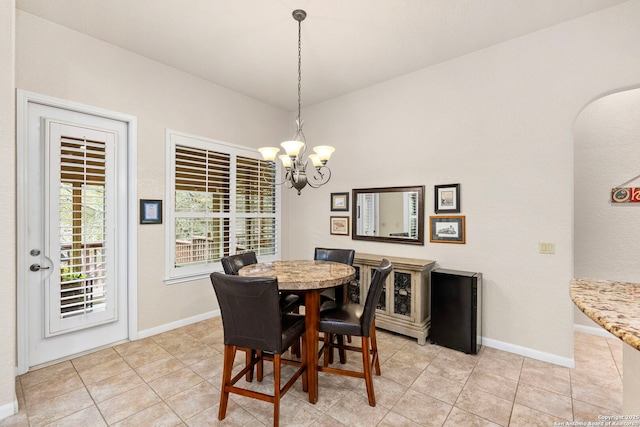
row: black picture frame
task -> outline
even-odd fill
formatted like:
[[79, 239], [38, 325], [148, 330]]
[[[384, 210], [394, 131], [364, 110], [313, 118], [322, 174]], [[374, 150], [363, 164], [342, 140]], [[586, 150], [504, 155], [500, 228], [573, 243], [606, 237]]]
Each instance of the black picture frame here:
[[331, 193], [331, 211], [349, 211], [349, 192], [340, 192], [338, 193]]
[[446, 185], [438, 185], [434, 186], [434, 207], [435, 213], [460, 213], [460, 184], [448, 184]]
[[466, 241], [466, 233], [465, 216], [430, 216], [430, 242], [437, 243], [451, 243], [464, 244]]
[[162, 200], [140, 199], [140, 224], [162, 224]]

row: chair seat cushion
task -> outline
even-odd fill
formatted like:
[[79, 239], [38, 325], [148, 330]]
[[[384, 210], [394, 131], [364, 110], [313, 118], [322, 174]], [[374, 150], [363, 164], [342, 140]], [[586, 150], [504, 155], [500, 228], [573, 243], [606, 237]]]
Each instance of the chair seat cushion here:
[[293, 311], [303, 303], [299, 295], [280, 293], [280, 308], [283, 313], [288, 313]]
[[361, 319], [364, 309], [364, 305], [349, 303], [325, 309], [320, 312], [320, 332], [332, 333], [342, 335], [362, 335]]

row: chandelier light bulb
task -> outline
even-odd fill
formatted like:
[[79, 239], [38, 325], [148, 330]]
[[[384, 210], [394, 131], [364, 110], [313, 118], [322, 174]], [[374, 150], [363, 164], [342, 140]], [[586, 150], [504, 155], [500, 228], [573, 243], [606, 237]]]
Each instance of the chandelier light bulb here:
[[274, 161], [280, 149], [276, 147], [263, 147], [258, 149], [258, 150], [262, 155], [264, 160], [269, 161]]
[[279, 156], [279, 157], [283, 164], [283, 165], [286, 169], [290, 169], [292, 165], [292, 161], [290, 157], [288, 155], [284, 154], [283, 154]]
[[316, 152], [316, 153], [321, 161], [322, 161], [324, 165], [330, 158], [332, 154], [335, 150], [334, 147], [328, 146], [317, 146], [312, 149]]
[[312, 162], [315, 167], [321, 167], [324, 165], [322, 161], [320, 159], [317, 154], [313, 154], [309, 155], [309, 158]]
[[298, 156], [300, 152], [300, 151], [304, 145], [304, 143], [300, 141], [290, 140], [292, 141], [287, 141], [283, 142], [280, 144], [284, 149], [286, 151], [287, 155], [294, 158]]

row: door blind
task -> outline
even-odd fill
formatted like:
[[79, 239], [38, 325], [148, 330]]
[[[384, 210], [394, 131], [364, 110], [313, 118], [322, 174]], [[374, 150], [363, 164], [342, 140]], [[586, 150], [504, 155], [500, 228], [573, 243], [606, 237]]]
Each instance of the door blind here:
[[105, 310], [107, 297], [105, 284], [107, 255], [105, 249], [105, 223], [106, 201], [105, 183], [106, 169], [106, 142], [62, 137], [60, 141], [60, 193], [59, 202], [60, 222], [59, 226], [60, 246], [60, 318], [66, 318]]

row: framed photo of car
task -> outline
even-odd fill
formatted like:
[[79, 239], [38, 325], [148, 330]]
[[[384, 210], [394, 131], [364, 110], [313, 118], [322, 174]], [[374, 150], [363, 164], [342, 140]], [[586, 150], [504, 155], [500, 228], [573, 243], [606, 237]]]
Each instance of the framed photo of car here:
[[430, 242], [439, 243], [450, 243], [465, 244], [465, 216], [430, 216]]

